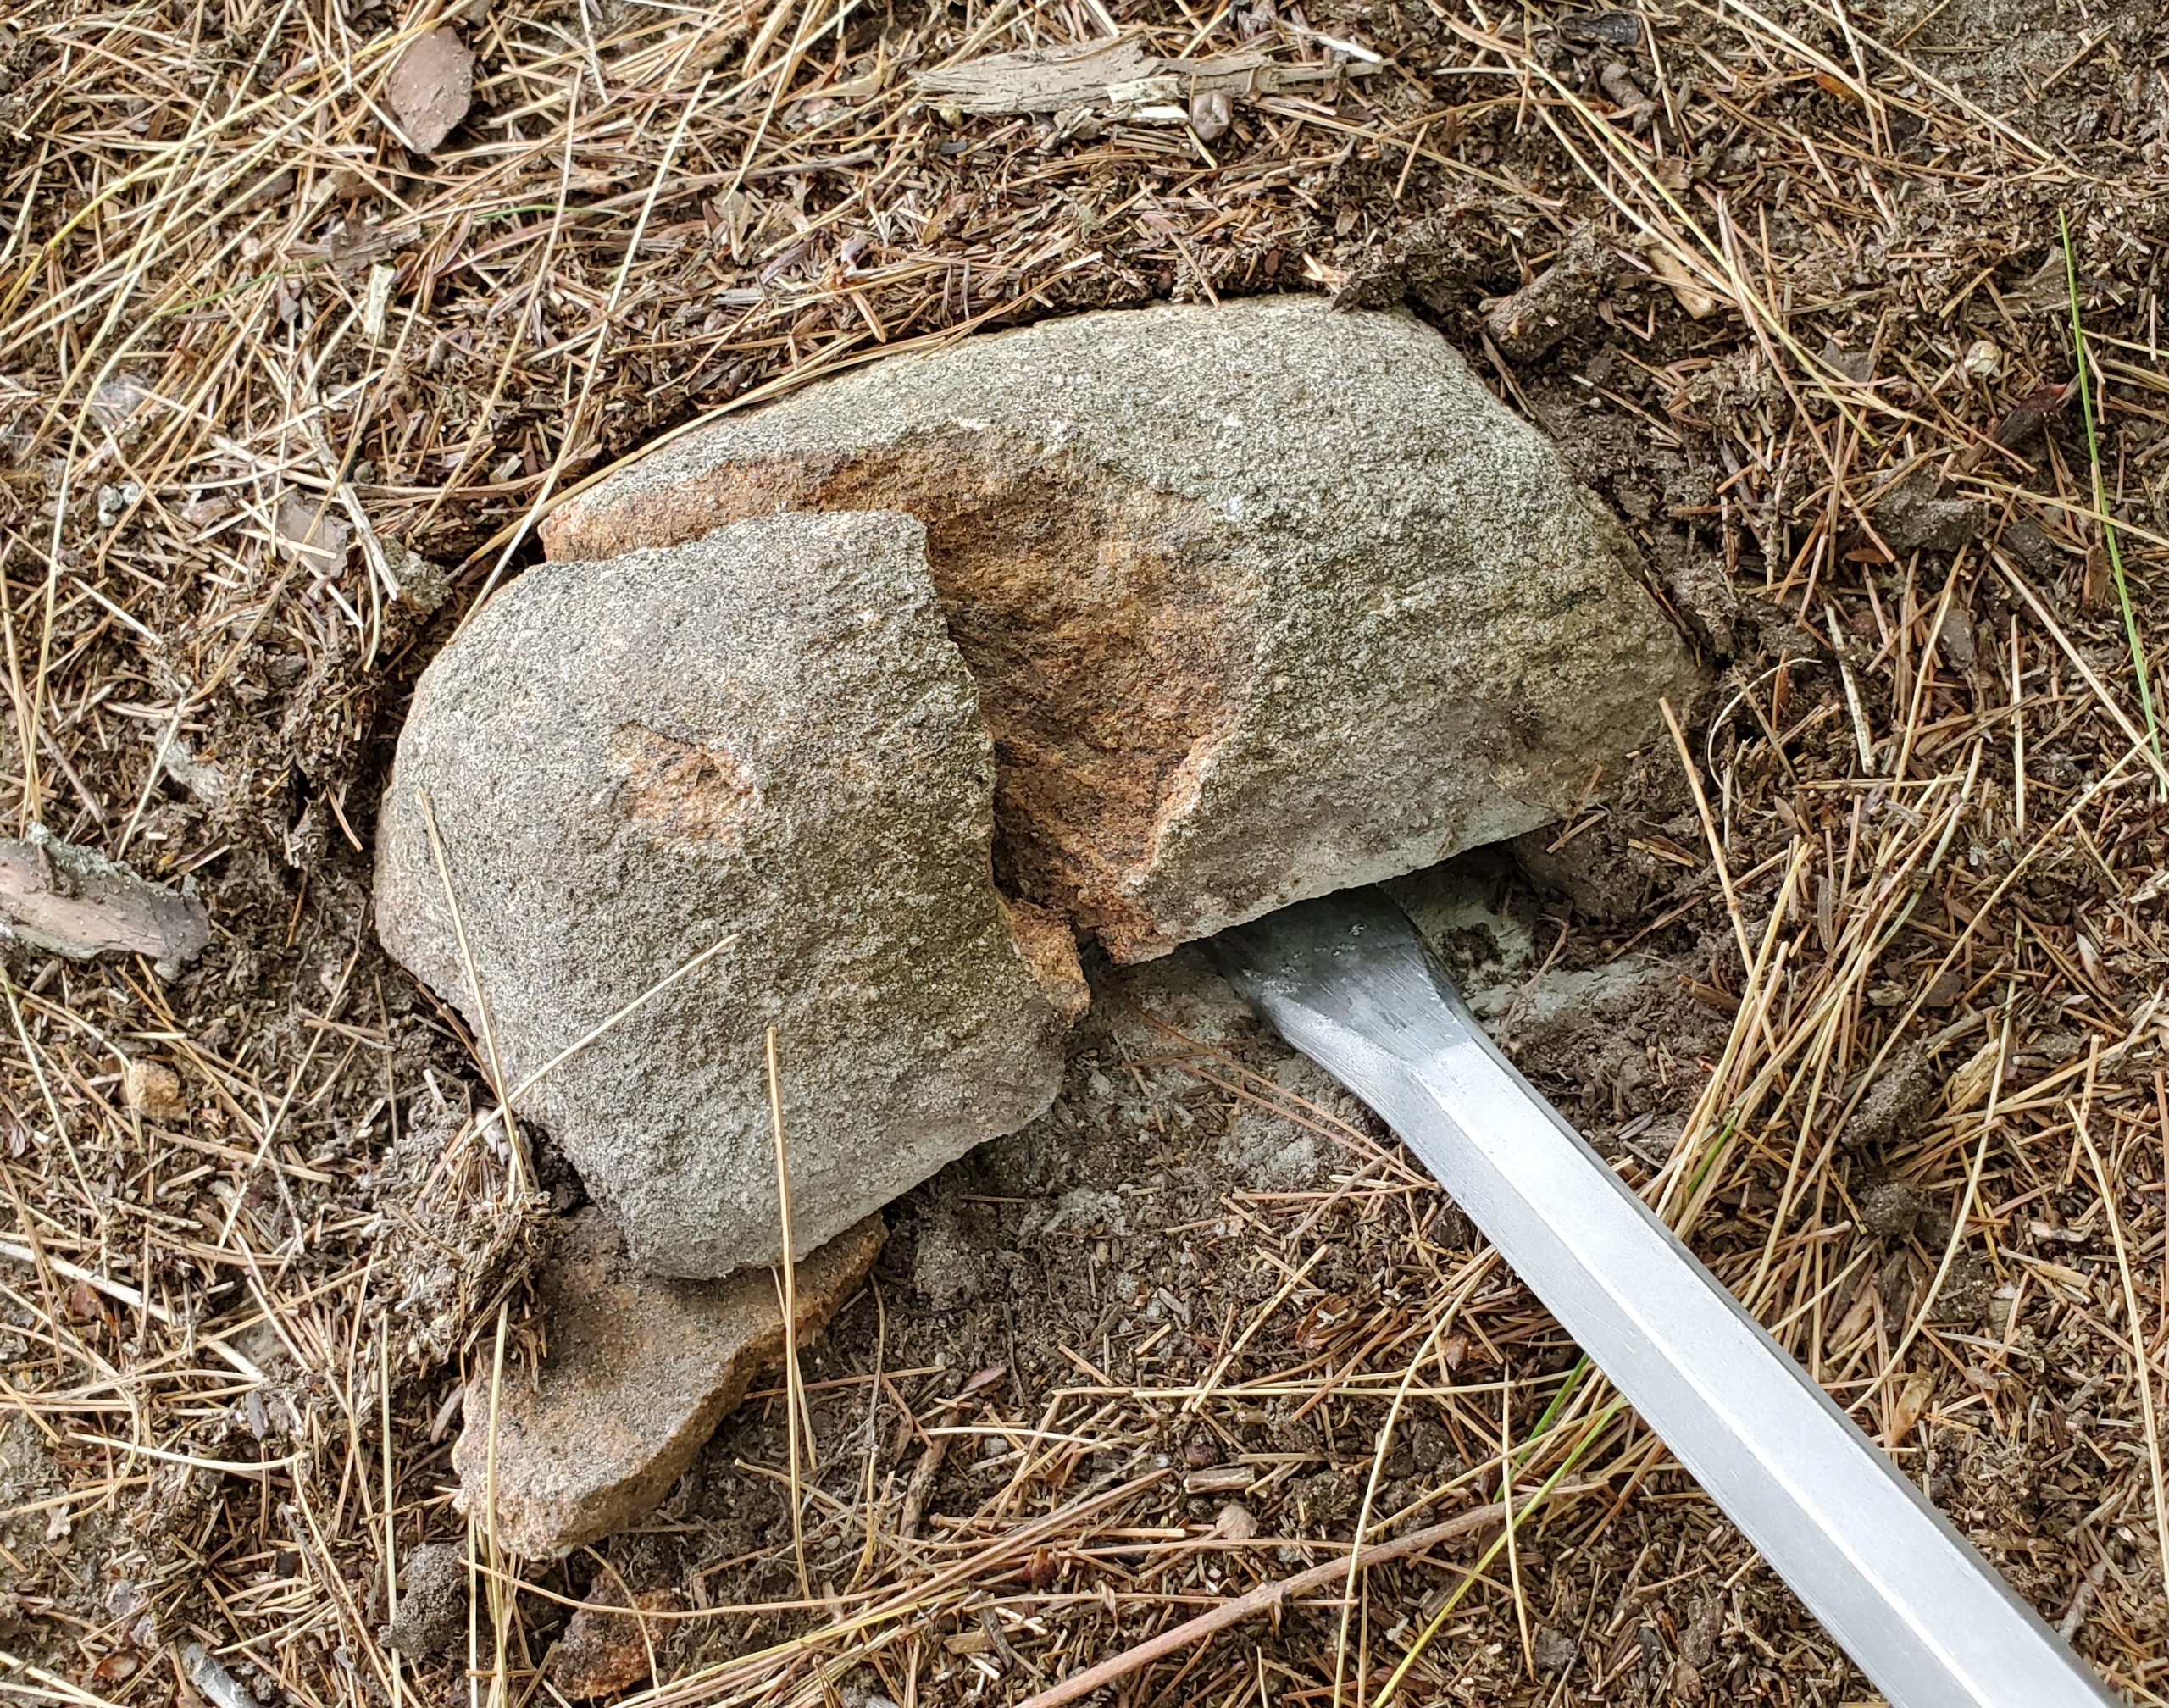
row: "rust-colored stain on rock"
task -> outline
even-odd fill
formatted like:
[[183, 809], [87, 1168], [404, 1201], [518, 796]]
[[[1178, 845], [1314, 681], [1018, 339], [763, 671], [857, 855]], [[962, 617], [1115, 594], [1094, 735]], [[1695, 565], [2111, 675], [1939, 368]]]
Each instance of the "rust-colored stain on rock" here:
[[1297, 900], [1400, 875], [1561, 817], [1625, 755], [1661, 731], [1656, 702], [1697, 691], [1697, 665], [1646, 591], [1632, 543], [1543, 436], [1500, 404], [1447, 341], [1412, 318], [1289, 295], [1066, 316], [862, 368], [673, 440], [570, 498], [540, 530], [553, 560], [611, 563], [642, 547], [679, 547], [779, 513], [906, 513], [924, 527], [928, 582], [994, 748], [994, 878], [1006, 894], [1048, 908], [1118, 962], [1148, 960]]
[[1082, 1018], [1090, 1005], [1090, 991], [1081, 968], [1075, 937], [1068, 925], [1052, 913], [1029, 902], [1003, 897], [1001, 901], [1003, 918], [1021, 957], [1044, 995], [1064, 1022], [1073, 1023]]
[[739, 842], [745, 821], [761, 804], [761, 791], [752, 775], [725, 746], [683, 740], [640, 724], [628, 722], [616, 729], [611, 744], [612, 766], [620, 780], [619, 801], [628, 818], [658, 840], [710, 843], [729, 848]]
[[997, 871], [1016, 894], [1067, 917], [1121, 960], [1154, 955], [1168, 947], [1126, 886], [1150, 865], [1161, 825], [1190, 797], [1196, 771], [1240, 712], [1251, 663], [1243, 616], [1245, 576], [1199, 505], [1118, 481], [1096, 466], [1054, 457], [987, 432], [961, 430], [918, 436], [847, 459], [763, 460], [716, 468], [641, 513], [640, 535], [607, 543], [607, 552], [689, 540], [724, 523], [782, 510], [893, 510], [918, 517], [927, 529], [929, 563], [952, 638], [977, 682], [983, 715], [996, 746]]

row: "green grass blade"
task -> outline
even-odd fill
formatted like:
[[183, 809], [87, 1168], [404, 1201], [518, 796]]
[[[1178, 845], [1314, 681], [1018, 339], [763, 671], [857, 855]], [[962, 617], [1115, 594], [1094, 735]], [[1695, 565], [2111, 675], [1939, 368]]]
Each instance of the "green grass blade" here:
[[2162, 748], [2145, 652], [2137, 623], [2116, 528], [2109, 512], [2093, 402], [2092, 363], [2085, 345], [2073, 245], [2066, 215], [2059, 214], [2066, 274], [2072, 332], [2094, 506], [2100, 518], [2127, 645], [2133, 662], [2144, 726], [2155, 760], [2162, 760]]

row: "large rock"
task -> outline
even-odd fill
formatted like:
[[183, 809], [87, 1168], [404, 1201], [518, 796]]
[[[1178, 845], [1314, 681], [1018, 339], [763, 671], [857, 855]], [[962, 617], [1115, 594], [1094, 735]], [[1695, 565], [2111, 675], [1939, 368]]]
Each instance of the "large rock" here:
[[[536, 1284], [549, 1351], [531, 1382], [517, 1371], [496, 1384], [495, 1452], [491, 1452], [491, 1375], [485, 1369], [464, 1392], [463, 1431], [453, 1450], [460, 1510], [480, 1517], [494, 1503], [497, 1543], [527, 1559], [551, 1559], [642, 1520], [682, 1475], [722, 1418], [741, 1401], [756, 1377], [777, 1366], [786, 1350], [777, 1280], [769, 1272], [749, 1272], [721, 1282], [685, 1283], [646, 1276], [624, 1249], [619, 1232], [607, 1214], [591, 1207], [552, 1226]], [[857, 1224], [811, 1255], [795, 1269], [796, 1338], [803, 1347], [857, 1289], [878, 1254], [885, 1231], [878, 1216]]]
[[[990, 873], [993, 762], [972, 681], [935, 609], [918, 523], [893, 515], [772, 516], [605, 563], [541, 566], [500, 593], [424, 672], [401, 742], [378, 833], [378, 929], [389, 951], [484, 1028], [519, 1112], [546, 1127], [657, 1271], [699, 1278], [776, 1258], [781, 1243], [763, 1039], [777, 1028], [798, 1250], [827, 1239], [985, 1138], [1013, 1129], [1046, 1106], [1059, 1084], [1062, 1036], [1084, 996], [1071, 940], [1057, 927], [999, 899]], [[429, 835], [425, 796], [440, 832], [457, 923]], [[723, 943], [710, 959], [644, 1002], [663, 981]]]
[[1658, 732], [1657, 697], [1694, 690], [1692, 660], [1639, 582], [1632, 547], [1545, 440], [1496, 402], [1438, 334], [1397, 313], [1336, 313], [1311, 297], [1079, 315], [868, 367], [686, 436], [565, 504], [543, 532], [552, 557], [594, 557], [693, 539], [730, 519], [782, 510], [894, 508], [921, 518], [948, 627], [975, 678], [997, 753], [998, 866], [1022, 893], [1096, 934], [1116, 959], [1142, 959], [1296, 900], [1402, 873], [1554, 819], [1581, 801], [1600, 768]]

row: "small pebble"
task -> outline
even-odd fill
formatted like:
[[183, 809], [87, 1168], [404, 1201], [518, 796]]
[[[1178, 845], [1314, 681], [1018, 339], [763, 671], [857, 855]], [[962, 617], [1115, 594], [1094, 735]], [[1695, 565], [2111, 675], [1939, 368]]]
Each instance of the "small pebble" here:
[[157, 1121], [172, 1121], [185, 1114], [186, 1107], [178, 1075], [170, 1068], [158, 1062], [138, 1060], [128, 1063], [124, 1078], [123, 1094], [127, 1108]]
[[1222, 1506], [1216, 1517], [1213, 1533], [1219, 1539], [1237, 1544], [1248, 1543], [1258, 1533], [1258, 1521], [1247, 1507], [1238, 1502], [1229, 1502]]

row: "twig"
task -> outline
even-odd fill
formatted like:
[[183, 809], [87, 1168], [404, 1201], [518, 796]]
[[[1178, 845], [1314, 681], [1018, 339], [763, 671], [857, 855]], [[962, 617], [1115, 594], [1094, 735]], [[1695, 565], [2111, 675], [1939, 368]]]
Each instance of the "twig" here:
[[[1080, 1699], [1149, 1664], [1256, 1614], [1272, 1611], [1293, 1598], [1385, 1563], [1414, 1554], [1492, 1524], [1503, 1522], [1511, 1514], [1507, 1502], [1494, 1502], [1396, 1539], [1362, 1550], [1347, 1560], [1337, 1559], [1262, 1585], [1024, 1700], [1018, 1708], [1054, 1708]], [[1555, 1494], [1577, 1494], [1603, 1484], [1589, 1483], [1561, 1487]]]

